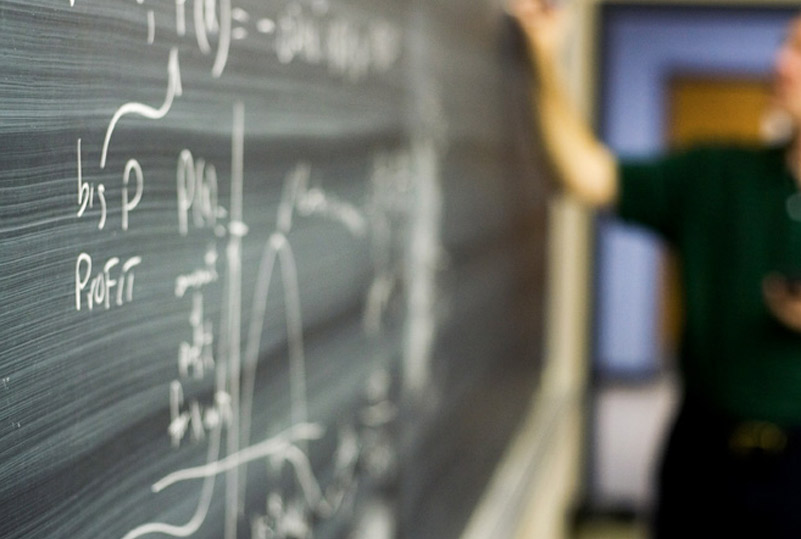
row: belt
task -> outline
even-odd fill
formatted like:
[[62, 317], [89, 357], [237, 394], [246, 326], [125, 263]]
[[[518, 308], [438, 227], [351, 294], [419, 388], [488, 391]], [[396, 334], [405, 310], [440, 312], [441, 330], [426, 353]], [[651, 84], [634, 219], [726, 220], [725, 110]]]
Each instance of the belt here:
[[729, 437], [729, 448], [733, 453], [746, 454], [758, 451], [763, 453], [776, 455], [784, 452], [792, 438], [796, 438], [798, 433], [789, 431], [774, 423], [763, 421], [746, 421], [734, 424]]
[[791, 452], [801, 453], [801, 425], [784, 425], [769, 421], [736, 418], [717, 407], [712, 406], [705, 400], [692, 395], [686, 395], [677, 418], [677, 426], [684, 425], [679, 430], [683, 432], [682, 436], [698, 436], [721, 449], [726, 448], [731, 454], [745, 456], [753, 454], [772, 455], [777, 456]]

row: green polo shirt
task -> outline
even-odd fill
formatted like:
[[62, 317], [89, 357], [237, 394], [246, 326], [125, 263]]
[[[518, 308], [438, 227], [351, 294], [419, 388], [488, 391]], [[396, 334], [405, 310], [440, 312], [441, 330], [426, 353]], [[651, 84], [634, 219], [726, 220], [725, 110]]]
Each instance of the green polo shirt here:
[[771, 271], [801, 275], [801, 195], [784, 161], [784, 150], [777, 148], [762, 149], [707, 147], [672, 154], [654, 161], [621, 163], [620, 168], [620, 191], [617, 212], [623, 219], [644, 225], [660, 234], [679, 255], [686, 311], [679, 368], [687, 392], [703, 396], [718, 407], [743, 419], [767, 420], [787, 425], [801, 425], [801, 335], [785, 327], [769, 313], [762, 296], [762, 281]]

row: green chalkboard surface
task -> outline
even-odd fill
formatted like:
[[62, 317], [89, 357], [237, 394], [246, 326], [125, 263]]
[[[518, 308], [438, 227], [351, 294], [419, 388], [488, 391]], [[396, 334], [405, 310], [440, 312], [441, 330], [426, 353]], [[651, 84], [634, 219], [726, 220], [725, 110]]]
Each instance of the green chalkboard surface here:
[[540, 368], [546, 195], [530, 126], [524, 69], [500, 9], [491, 2], [390, 0], [4, 0], [0, 5], [0, 394], [0, 536], [35, 538], [455, 537], [459, 535], [533, 394]]

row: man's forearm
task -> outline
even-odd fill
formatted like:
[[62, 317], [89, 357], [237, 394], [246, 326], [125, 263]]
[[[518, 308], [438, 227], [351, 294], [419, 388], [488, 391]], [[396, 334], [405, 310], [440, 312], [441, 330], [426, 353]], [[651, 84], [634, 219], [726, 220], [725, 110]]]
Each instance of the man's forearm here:
[[617, 199], [617, 160], [614, 154], [596, 138], [576, 106], [569, 100], [553, 56], [545, 54], [532, 48], [531, 54], [538, 76], [534, 91], [541, 132], [547, 152], [561, 181], [570, 192], [583, 202], [594, 207], [611, 206]]

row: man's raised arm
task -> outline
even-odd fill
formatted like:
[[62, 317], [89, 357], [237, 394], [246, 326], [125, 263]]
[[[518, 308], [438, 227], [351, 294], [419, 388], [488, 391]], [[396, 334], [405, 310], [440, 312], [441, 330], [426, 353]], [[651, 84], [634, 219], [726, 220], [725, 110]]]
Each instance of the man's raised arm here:
[[561, 40], [564, 36], [564, 11], [548, 5], [542, 0], [510, 0], [510, 11], [517, 19], [526, 36], [530, 57], [538, 76], [538, 83], [535, 88], [534, 96], [539, 113], [540, 127], [547, 152], [561, 181], [568, 190], [584, 203], [596, 207], [610, 206], [616, 202], [618, 187], [617, 160], [615, 155], [596, 138], [576, 107], [570, 102], [562, 80], [557, 60]]

